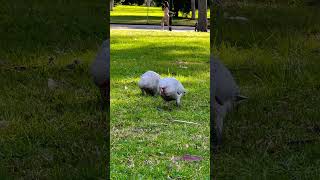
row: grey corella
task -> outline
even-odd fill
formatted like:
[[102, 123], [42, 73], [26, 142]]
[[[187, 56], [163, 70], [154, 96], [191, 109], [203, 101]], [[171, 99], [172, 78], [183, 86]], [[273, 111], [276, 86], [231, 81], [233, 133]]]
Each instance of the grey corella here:
[[221, 62], [218, 58], [213, 58], [215, 57], [211, 56], [211, 64], [210, 62], [211, 70], [210, 80], [212, 84], [213, 82], [213, 89], [215, 93], [214, 98], [215, 98], [214, 111], [216, 115], [215, 117], [217, 129], [217, 140], [218, 144], [221, 144], [222, 140], [223, 121], [227, 113], [231, 111], [235, 105], [236, 105], [242, 100], [247, 99], [247, 97], [241, 95], [240, 92], [239, 88], [234, 79], [231, 73]]
[[181, 102], [181, 98], [186, 92], [186, 91], [183, 86], [177, 79], [173, 78], [164, 78], [159, 80], [159, 89], [161, 97], [166, 101], [171, 101], [175, 100], [177, 106], [180, 106]]
[[104, 102], [109, 102], [110, 77], [109, 73], [110, 57], [110, 41], [111, 40], [107, 39], [102, 44], [90, 68], [91, 75], [93, 76], [93, 80], [95, 84], [100, 90], [101, 95], [103, 103]]

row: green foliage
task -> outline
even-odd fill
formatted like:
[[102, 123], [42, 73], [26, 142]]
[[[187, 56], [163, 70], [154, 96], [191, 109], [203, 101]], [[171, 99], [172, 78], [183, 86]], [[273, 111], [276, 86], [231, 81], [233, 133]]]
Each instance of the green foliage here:
[[146, 0], [123, 0], [121, 3], [124, 5], [140, 5], [144, 4], [144, 1]]
[[[188, 1], [184, 0], [172, 0], [174, 1], [167, 0], [169, 3], [171, 7], [172, 4], [172, 9], [175, 14], [174, 15], [176, 18], [179, 17], [179, 12], [181, 12], [183, 16], [187, 16], [190, 14], [191, 8], [191, 1], [189, 0]], [[144, 0], [119, 0], [115, 2], [117, 2], [122, 4], [123, 5], [142, 5], [144, 4]], [[153, 0], [155, 6], [160, 7], [164, 1], [165, 0]], [[198, 3], [196, 0], [196, 10], [198, 6], [197, 3]], [[208, 1], [208, 8], [210, 4], [209, 0]]]
[[173, 9], [175, 13], [175, 17], [178, 17], [179, 13], [180, 10], [184, 15], [188, 15], [190, 13], [191, 9], [191, 1], [177, 0], [175, 0], [173, 4]]

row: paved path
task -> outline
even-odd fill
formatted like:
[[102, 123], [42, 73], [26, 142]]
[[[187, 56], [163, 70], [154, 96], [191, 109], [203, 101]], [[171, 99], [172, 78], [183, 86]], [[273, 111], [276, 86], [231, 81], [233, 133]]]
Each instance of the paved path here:
[[[160, 25], [137, 25], [119, 24], [110, 24], [110, 28], [112, 29], [123, 30], [130, 30], [128, 29], [137, 30], [162, 30]], [[172, 26], [172, 31], [179, 31], [183, 32], [184, 31], [194, 31], [194, 27], [186, 26]], [[165, 30], [168, 30], [168, 28], [169, 27], [165, 26]], [[209, 33], [209, 30], [208, 31]]]

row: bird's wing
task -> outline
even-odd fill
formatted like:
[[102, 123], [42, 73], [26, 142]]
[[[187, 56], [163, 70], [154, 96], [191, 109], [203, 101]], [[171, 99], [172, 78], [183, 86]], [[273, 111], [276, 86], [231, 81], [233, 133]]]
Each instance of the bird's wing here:
[[215, 98], [219, 100], [222, 104], [227, 101], [233, 99], [238, 93], [239, 95], [239, 89], [232, 75], [228, 69], [217, 59], [215, 59], [214, 64], [214, 76], [215, 94]]

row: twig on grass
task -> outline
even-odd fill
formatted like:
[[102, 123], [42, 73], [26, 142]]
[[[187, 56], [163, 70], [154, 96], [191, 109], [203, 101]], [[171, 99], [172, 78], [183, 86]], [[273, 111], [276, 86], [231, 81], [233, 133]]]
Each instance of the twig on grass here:
[[178, 122], [183, 123], [192, 124], [201, 125], [198, 123], [192, 122], [179, 120], [172, 120], [172, 122]]
[[257, 78], [259, 80], [263, 82], [262, 78], [255, 72], [253, 72], [253, 76]]

